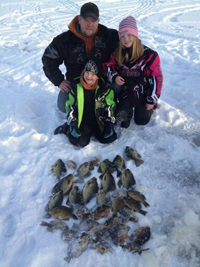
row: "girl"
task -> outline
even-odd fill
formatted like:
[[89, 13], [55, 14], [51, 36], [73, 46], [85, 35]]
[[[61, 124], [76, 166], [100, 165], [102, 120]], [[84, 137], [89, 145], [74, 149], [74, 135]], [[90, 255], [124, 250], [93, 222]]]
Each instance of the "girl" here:
[[163, 77], [160, 63], [160, 59], [157, 52], [142, 44], [141, 40], [138, 37], [138, 31], [136, 21], [134, 17], [129, 16], [122, 20], [119, 25], [119, 32], [118, 32], [120, 41], [119, 45], [115, 52], [111, 56], [109, 61], [103, 65], [107, 68], [107, 77], [110, 83], [114, 83], [115, 97], [117, 93], [116, 88], [120, 89], [120, 93], [118, 96], [118, 105], [116, 111], [116, 116], [121, 122], [121, 127], [127, 128], [130, 124], [133, 113], [133, 109], [134, 107], [134, 119], [136, 124], [140, 125], [144, 125], [149, 122], [155, 106], [160, 96], [163, 83]]

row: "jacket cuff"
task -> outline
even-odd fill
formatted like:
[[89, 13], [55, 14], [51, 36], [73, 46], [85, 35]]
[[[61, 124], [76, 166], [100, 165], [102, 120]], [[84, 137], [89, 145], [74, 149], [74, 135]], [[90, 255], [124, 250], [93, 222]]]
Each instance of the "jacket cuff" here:
[[112, 82], [115, 83], [115, 80], [117, 76], [118, 76], [120, 75], [116, 74], [112, 77]]
[[149, 104], [153, 105], [157, 103], [156, 99], [152, 98], [154, 97], [148, 96], [146, 98], [146, 103]]

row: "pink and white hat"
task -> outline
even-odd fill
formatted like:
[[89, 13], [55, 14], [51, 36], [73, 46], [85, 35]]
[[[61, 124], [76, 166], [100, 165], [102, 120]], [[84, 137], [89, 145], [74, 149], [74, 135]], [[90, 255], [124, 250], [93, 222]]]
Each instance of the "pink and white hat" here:
[[119, 27], [119, 32], [118, 30], [119, 37], [120, 39], [123, 35], [127, 34], [129, 34], [133, 35], [138, 38], [138, 33], [137, 24], [135, 18], [131, 16], [129, 16], [127, 17], [120, 22]]

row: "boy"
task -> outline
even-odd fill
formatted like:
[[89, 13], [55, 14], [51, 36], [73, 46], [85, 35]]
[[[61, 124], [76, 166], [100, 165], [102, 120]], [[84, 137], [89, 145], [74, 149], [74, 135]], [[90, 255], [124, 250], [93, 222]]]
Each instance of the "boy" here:
[[70, 142], [71, 143], [76, 146], [84, 147], [89, 144], [92, 133], [102, 143], [110, 143], [116, 140], [117, 135], [114, 129], [114, 125], [115, 121], [114, 112], [115, 107], [114, 96], [113, 90], [107, 85], [101, 77], [103, 67], [102, 63], [97, 58], [93, 58], [87, 62], [82, 73], [78, 85], [76, 79], [71, 84], [72, 88], [69, 94], [69, 98], [66, 102], [65, 106], [67, 115], [67, 124], [60, 126], [55, 130], [55, 134], [62, 133], [66, 134]]

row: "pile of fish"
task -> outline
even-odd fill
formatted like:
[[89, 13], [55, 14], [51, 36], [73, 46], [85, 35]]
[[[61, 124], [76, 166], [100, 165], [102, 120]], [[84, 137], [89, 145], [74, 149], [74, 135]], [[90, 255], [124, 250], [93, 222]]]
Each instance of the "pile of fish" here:
[[[113, 245], [119, 246], [132, 252], [140, 253], [145, 250], [140, 247], [150, 239], [151, 232], [149, 226], [136, 229], [136, 224], [134, 223], [138, 221], [137, 212], [145, 216], [147, 212], [143, 208], [149, 206], [144, 195], [135, 189], [136, 182], [133, 174], [130, 169], [126, 168], [125, 160], [119, 154], [112, 161], [105, 159], [101, 161], [95, 156], [91, 161], [82, 163], [77, 169], [77, 165], [74, 161], [70, 160], [65, 163], [59, 158], [52, 166], [52, 171], [58, 181], [52, 189], [52, 194], [45, 208], [46, 214], [46, 218], [54, 218], [54, 220], [47, 222], [43, 221], [40, 225], [46, 226], [48, 231], [60, 230], [62, 239], [68, 242], [68, 246], [67, 255], [65, 259], [68, 263], [73, 258], [77, 257], [83, 253], [87, 248], [95, 249], [102, 254], [113, 250]], [[124, 150], [125, 159], [132, 159], [137, 167], [144, 163], [144, 162], [136, 150], [128, 146]], [[94, 177], [87, 179], [92, 175], [92, 171], [96, 168], [100, 176], [98, 178]], [[66, 220], [71, 220], [71, 227], [66, 222]], [[68, 169], [74, 170], [66, 176]], [[87, 207], [93, 202], [92, 208]]]

